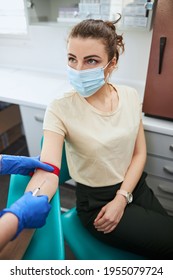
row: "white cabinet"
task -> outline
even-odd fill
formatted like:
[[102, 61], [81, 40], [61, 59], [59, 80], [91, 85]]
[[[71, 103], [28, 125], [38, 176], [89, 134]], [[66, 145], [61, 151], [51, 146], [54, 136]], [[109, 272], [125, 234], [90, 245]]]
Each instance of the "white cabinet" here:
[[122, 29], [133, 29], [146, 30], [150, 29], [152, 16], [155, 5], [156, 0], [149, 1], [145, 0], [105, 0], [48, 0], [50, 1], [42, 0], [29, 0], [30, 4], [28, 7], [28, 15], [30, 24], [42, 24], [63, 23], [67, 24], [68, 23], [73, 24], [82, 20], [90, 18], [108, 20], [116, 20], [119, 12], [123, 16], [119, 26]]
[[148, 186], [151, 188], [158, 198], [160, 202], [170, 215], [173, 215], [173, 136], [165, 135], [166, 134], [157, 133], [145, 130], [145, 133], [147, 145], [147, 160], [146, 164], [145, 169], [148, 175], [147, 180]]
[[29, 153], [30, 156], [36, 156], [40, 154], [41, 143], [41, 139], [43, 135], [43, 122], [45, 111], [44, 109], [34, 108], [21, 105], [20, 108], [23, 124], [27, 142]]

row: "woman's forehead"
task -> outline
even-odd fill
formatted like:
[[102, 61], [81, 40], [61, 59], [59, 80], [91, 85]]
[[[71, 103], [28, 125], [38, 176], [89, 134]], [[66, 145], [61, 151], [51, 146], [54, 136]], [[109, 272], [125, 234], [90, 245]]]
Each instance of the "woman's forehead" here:
[[76, 37], [78, 38], [70, 38], [67, 46], [68, 52], [73, 53], [73, 51], [76, 56], [76, 53], [83, 53], [84, 56], [91, 55], [89, 54], [105, 55], [105, 47], [101, 39], [85, 38], [80, 38]]

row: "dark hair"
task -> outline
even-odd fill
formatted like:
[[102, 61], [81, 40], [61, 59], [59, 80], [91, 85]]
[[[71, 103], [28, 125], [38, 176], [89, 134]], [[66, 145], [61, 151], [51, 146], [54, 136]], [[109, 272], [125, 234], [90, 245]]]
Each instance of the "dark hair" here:
[[90, 19], [84, 20], [79, 23], [73, 27], [70, 33], [68, 38], [75, 38], [77, 37], [86, 38], [101, 39], [104, 45], [105, 45], [105, 49], [108, 55], [108, 61], [109, 61], [114, 58], [115, 56], [118, 62], [120, 52], [121, 54], [124, 50], [124, 46], [123, 39], [122, 35], [117, 35], [116, 30], [115, 24], [121, 19], [121, 15], [119, 15], [120, 17], [115, 21], [107, 21]]

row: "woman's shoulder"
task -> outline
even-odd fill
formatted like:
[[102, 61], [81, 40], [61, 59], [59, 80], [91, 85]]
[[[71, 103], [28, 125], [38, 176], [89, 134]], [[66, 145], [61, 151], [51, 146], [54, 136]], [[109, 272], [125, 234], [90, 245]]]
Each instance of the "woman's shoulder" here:
[[120, 93], [125, 95], [134, 94], [134, 95], [138, 94], [136, 89], [132, 87], [125, 85], [117, 85], [115, 86]]
[[72, 90], [70, 91], [62, 93], [64, 94], [59, 95], [52, 100], [49, 105], [50, 106], [59, 106], [60, 103], [61, 105], [66, 103], [70, 101], [69, 100], [73, 98], [76, 94], [76, 92]]
[[139, 94], [135, 88], [125, 85], [120, 85], [116, 86], [116, 88], [120, 97], [128, 101], [132, 100], [138, 102], [140, 102], [140, 98]]

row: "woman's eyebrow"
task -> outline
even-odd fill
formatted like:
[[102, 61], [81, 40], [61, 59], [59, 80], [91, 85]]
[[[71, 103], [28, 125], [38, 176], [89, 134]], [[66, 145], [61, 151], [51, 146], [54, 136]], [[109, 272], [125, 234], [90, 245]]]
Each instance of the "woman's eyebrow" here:
[[[93, 58], [93, 57], [102, 58], [100, 56], [93, 54], [94, 55], [89, 55], [84, 57], [84, 59]], [[69, 56], [73, 56], [75, 59], [76, 57], [77, 56], [71, 53], [68, 53]]]
[[100, 56], [93, 54], [94, 55], [89, 55], [84, 57], [84, 59], [93, 58], [93, 57], [102, 58]]
[[76, 56], [74, 54], [70, 53], [67, 54], [70, 56], [72, 56], [76, 58]]

